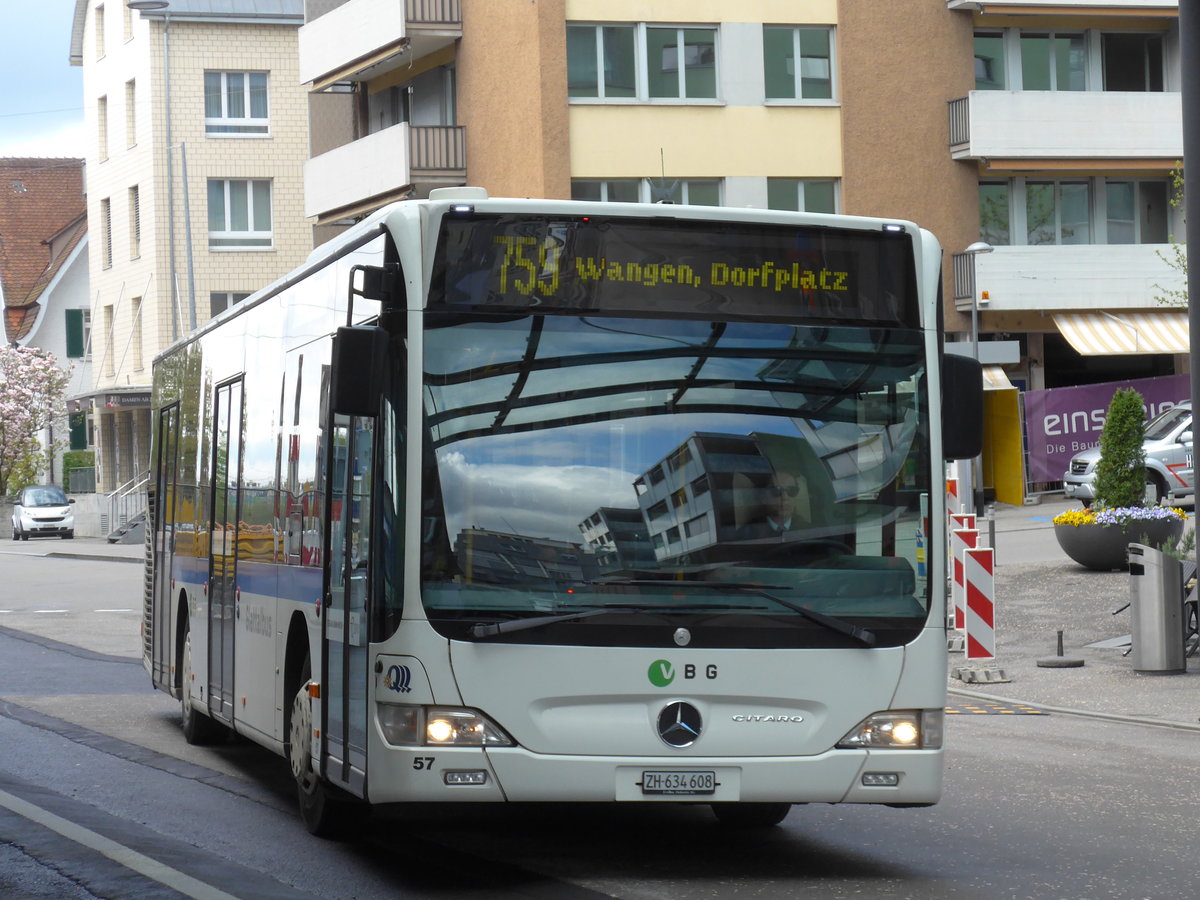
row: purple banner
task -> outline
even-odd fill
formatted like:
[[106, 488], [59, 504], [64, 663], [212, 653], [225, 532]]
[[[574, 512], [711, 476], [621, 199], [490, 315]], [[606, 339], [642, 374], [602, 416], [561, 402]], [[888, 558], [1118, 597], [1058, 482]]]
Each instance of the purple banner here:
[[1117, 389], [1132, 388], [1142, 394], [1146, 405], [1148, 419], [1190, 397], [1190, 375], [1180, 375], [1024, 392], [1023, 396], [1028, 455], [1027, 481], [1031, 483], [1061, 481], [1073, 454], [1097, 445], [1111, 399]]

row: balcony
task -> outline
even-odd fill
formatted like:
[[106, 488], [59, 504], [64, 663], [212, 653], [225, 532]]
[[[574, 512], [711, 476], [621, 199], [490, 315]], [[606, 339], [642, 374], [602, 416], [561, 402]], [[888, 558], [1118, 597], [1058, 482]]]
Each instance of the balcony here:
[[950, 146], [952, 158], [982, 160], [986, 168], [1015, 170], [1047, 160], [1160, 161], [1152, 169], [1170, 168], [1183, 154], [1181, 94], [1177, 93], [973, 91], [967, 97], [949, 101]]
[[[1143, 15], [1155, 15], [1178, 9], [1178, 0], [1065, 0], [1006, 0], [1003, 4], [1005, 11], [1019, 11], [1023, 15], [1033, 15], [1040, 12], [1049, 15], [1062, 14], [1065, 7], [1078, 14], [1102, 14], [1107, 11], [1113, 11], [1117, 14], [1128, 15], [1131, 9]], [[947, 0], [947, 8], [951, 10], [965, 10], [971, 12], [992, 12], [979, 0]]]
[[453, 44], [462, 34], [461, 0], [349, 0], [302, 26], [299, 32], [299, 67], [301, 83], [310, 83], [314, 90], [321, 90], [337, 82], [371, 80]]
[[992, 311], [1060, 311], [1102, 309], [1160, 309], [1156, 297], [1184, 287], [1184, 275], [1169, 267], [1158, 255], [1169, 256], [1172, 246], [1160, 244], [1094, 245], [1018, 246], [997, 246], [992, 253], [974, 256], [963, 253], [954, 255], [955, 305], [959, 311], [970, 311], [973, 291], [988, 292], [988, 301], [980, 307]]
[[427, 191], [430, 187], [464, 184], [466, 179], [465, 134], [462, 126], [412, 126], [402, 123], [374, 133], [308, 160], [305, 164], [305, 215], [326, 222], [363, 213], [391, 201]]

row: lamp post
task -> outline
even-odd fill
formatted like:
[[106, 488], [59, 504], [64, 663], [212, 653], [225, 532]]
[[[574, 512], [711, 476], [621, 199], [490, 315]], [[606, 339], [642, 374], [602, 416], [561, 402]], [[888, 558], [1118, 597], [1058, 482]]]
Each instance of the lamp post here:
[[[979, 292], [977, 288], [975, 276], [975, 259], [978, 255], [992, 252], [994, 248], [986, 242], [977, 241], [970, 244], [963, 252], [971, 257], [971, 331], [972, 357], [979, 362], [979, 333], [978, 322]], [[978, 456], [972, 460], [971, 469], [973, 510], [977, 515], [982, 513], [984, 493], [982, 482], [982, 457]]]

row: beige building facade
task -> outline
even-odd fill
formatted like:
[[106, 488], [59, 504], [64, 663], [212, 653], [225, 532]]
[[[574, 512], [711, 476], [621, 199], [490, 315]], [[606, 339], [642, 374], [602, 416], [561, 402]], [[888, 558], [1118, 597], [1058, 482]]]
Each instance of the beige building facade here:
[[83, 68], [85, 121], [91, 139], [86, 160], [88, 217], [95, 239], [89, 257], [94, 385], [91, 400], [99, 491], [113, 491], [142, 479], [149, 463], [151, 363], [160, 350], [300, 264], [313, 245], [312, 227], [303, 214], [302, 167], [309, 154], [308, 92], [300, 86], [297, 68], [297, 32], [302, 20], [301, 0], [277, 0], [253, 4], [253, 13], [232, 0], [174, 0], [130, 6], [120, 0], [78, 0], [71, 44], [71, 62]]

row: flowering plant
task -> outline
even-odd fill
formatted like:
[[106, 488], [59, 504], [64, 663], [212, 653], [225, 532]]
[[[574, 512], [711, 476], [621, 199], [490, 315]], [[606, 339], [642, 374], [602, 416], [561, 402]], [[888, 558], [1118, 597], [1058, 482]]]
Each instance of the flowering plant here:
[[1054, 517], [1053, 524], [1077, 526], [1094, 524], [1101, 525], [1125, 525], [1137, 521], [1185, 519], [1186, 515], [1182, 508], [1152, 507], [1112, 507], [1097, 509], [1074, 509], [1066, 511]]

